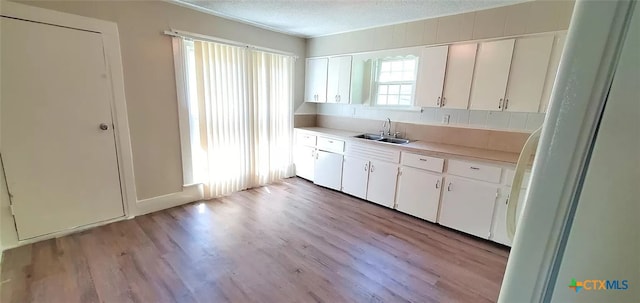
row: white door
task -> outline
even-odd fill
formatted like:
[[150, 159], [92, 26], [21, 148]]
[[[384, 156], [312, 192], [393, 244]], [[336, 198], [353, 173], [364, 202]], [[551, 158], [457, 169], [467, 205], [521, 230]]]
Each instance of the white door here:
[[351, 80], [351, 76], [352, 56], [341, 56], [329, 58], [327, 82], [327, 103], [349, 103]]
[[2, 152], [9, 190], [13, 196], [14, 212], [19, 239], [26, 239], [119, 217], [124, 215], [110, 104], [111, 98], [111, 87], [106, 68], [101, 35], [96, 33], [1, 17], [1, 126]]
[[559, 64], [564, 47], [566, 37], [566, 33], [561, 33], [556, 35], [550, 58], [542, 96], [541, 99], [540, 112], [546, 112], [549, 102], [551, 94], [558, 70]]
[[368, 178], [369, 174], [369, 161], [351, 157], [345, 157], [343, 164], [342, 187], [343, 192], [366, 200]]
[[315, 184], [336, 190], [341, 190], [343, 159], [343, 155], [324, 151], [317, 151], [315, 162], [314, 177], [313, 179]]
[[519, 112], [538, 112], [547, 73], [554, 38], [553, 34], [544, 36], [525, 37], [516, 39], [511, 66], [505, 100], [504, 109], [508, 111]]
[[475, 62], [478, 43], [472, 43], [470, 44], [457, 44], [449, 46], [448, 57], [442, 102], [442, 106], [446, 108], [467, 109], [469, 105], [469, 99]]
[[514, 39], [496, 41], [480, 43], [477, 53], [470, 99], [470, 109], [483, 110], [502, 110], [509, 73], [514, 44]]
[[367, 200], [390, 208], [394, 208], [396, 187], [398, 175], [398, 165], [377, 161], [370, 161], [370, 169], [367, 192]]
[[302, 178], [312, 181], [314, 180], [314, 176], [316, 151], [314, 147], [298, 145], [294, 149], [294, 153], [293, 155], [296, 175]]
[[498, 187], [491, 184], [454, 177], [447, 177], [443, 196], [441, 209], [438, 222], [443, 225], [461, 231], [483, 238], [488, 239], [492, 221], [493, 210], [497, 196]]
[[423, 170], [402, 166], [398, 182], [396, 201], [396, 209], [403, 212], [432, 222], [436, 222], [440, 198], [442, 179], [441, 175], [436, 175]]
[[447, 61], [448, 46], [439, 46], [437, 47], [431, 47], [423, 48], [419, 61], [419, 69], [416, 84], [416, 105], [422, 107], [441, 107], [441, 99], [445, 76], [445, 72]]
[[316, 59], [307, 59], [306, 65], [305, 92], [305, 102], [327, 102], [326, 92], [327, 94], [327, 74], [328, 62], [327, 58], [320, 58]]

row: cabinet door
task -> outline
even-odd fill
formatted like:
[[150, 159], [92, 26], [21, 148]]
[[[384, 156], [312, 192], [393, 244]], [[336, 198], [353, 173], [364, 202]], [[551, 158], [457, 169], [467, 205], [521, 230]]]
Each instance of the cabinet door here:
[[317, 58], [315, 59], [307, 59], [306, 64], [305, 91], [305, 102], [326, 102], [327, 84], [327, 78], [328, 58]]
[[296, 145], [294, 149], [294, 155], [293, 155], [296, 173], [297, 176], [313, 181], [314, 180], [315, 154], [315, 147], [304, 146], [300, 145]]
[[504, 105], [504, 109], [508, 111], [521, 112], [537, 112], [539, 108], [545, 82], [554, 36], [552, 35], [546, 35], [544, 36], [526, 37], [516, 39], [513, 55]]
[[399, 176], [396, 200], [396, 209], [403, 212], [432, 222], [436, 222], [440, 198], [442, 179], [440, 175], [429, 173], [423, 170], [407, 167], [402, 167]]
[[514, 44], [514, 39], [503, 40], [480, 43], [477, 52], [476, 60], [470, 99], [470, 109], [483, 110], [502, 110], [502, 106], [505, 94], [509, 73]]
[[351, 157], [345, 157], [343, 164], [342, 187], [343, 192], [366, 200], [367, 188], [367, 184], [369, 172], [369, 161]]
[[550, 99], [551, 94], [557, 73], [562, 53], [564, 49], [565, 41], [566, 37], [566, 33], [556, 35], [550, 58], [549, 66], [548, 68], [541, 100], [541, 104], [539, 110], [541, 112], [546, 112]]
[[428, 47], [423, 49], [419, 61], [419, 67], [416, 85], [416, 106], [425, 107], [441, 107], [441, 99], [445, 75], [445, 71], [447, 63], [448, 46], [439, 46], [437, 47]]
[[343, 161], [343, 155], [324, 151], [317, 151], [316, 155], [314, 173], [314, 178], [313, 180], [315, 184], [336, 190], [341, 190]]
[[483, 238], [488, 239], [491, 227], [495, 203], [499, 187], [477, 181], [473, 181], [455, 177], [447, 177], [442, 201], [441, 210], [438, 222], [443, 225], [461, 231]]
[[398, 176], [398, 165], [377, 161], [370, 161], [370, 169], [367, 193], [367, 200], [390, 208], [394, 207], [397, 180]]
[[467, 109], [469, 105], [469, 99], [471, 88], [476, 57], [478, 43], [462, 44], [449, 46], [448, 57], [442, 102], [442, 106], [446, 108]]
[[327, 103], [349, 103], [351, 83], [351, 76], [352, 56], [341, 56], [339, 57], [335, 57], [329, 58], [328, 68], [327, 99]]
[[[507, 206], [508, 206], [511, 187], [502, 188], [500, 197], [497, 199], [493, 218], [491, 235], [490, 240], [504, 245], [511, 246], [512, 242], [508, 237], [506, 221]], [[526, 188], [522, 188], [519, 197], [519, 202], [517, 210], [517, 218], [516, 223], [519, 222], [523, 208], [526, 195]]]

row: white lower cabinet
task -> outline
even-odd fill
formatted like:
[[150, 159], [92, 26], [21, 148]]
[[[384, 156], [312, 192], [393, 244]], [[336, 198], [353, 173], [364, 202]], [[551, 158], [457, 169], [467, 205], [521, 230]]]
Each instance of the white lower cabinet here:
[[[511, 246], [512, 241], [508, 236], [506, 218], [508, 203], [510, 203], [510, 198], [511, 186], [502, 188], [500, 197], [496, 202], [491, 232], [490, 240], [504, 245]], [[522, 188], [519, 197], [518, 209], [516, 209], [518, 221], [521, 215], [523, 209], [526, 193], [526, 188]]]
[[400, 211], [426, 220], [432, 222], [436, 222], [441, 193], [442, 181], [442, 176], [431, 173], [424, 170], [408, 167], [402, 167], [399, 176], [396, 200], [396, 209]]
[[316, 151], [315, 147], [299, 145], [294, 147], [294, 152], [293, 157], [295, 167], [296, 175], [302, 178], [312, 181], [314, 180], [315, 163]]
[[343, 155], [320, 150], [317, 150], [316, 155], [314, 169], [314, 175], [313, 180], [315, 184], [336, 190], [340, 190], [342, 182]]
[[345, 157], [343, 167], [342, 190], [345, 193], [391, 208], [393, 208], [395, 201], [395, 195], [398, 172], [398, 165], [374, 160], [370, 161], [354, 157]]
[[440, 213], [438, 222], [443, 225], [451, 228], [483, 238], [488, 239], [489, 237], [492, 224], [493, 213], [499, 187], [488, 183], [469, 180], [462, 178], [448, 176], [446, 180]]
[[367, 192], [367, 200], [390, 208], [394, 207], [395, 200], [396, 184], [398, 176], [398, 166], [394, 164], [371, 160], [370, 162]]
[[345, 156], [343, 165], [342, 186], [342, 190], [343, 192], [357, 197], [362, 199], [366, 199], [368, 178], [369, 174], [369, 161], [358, 158]]

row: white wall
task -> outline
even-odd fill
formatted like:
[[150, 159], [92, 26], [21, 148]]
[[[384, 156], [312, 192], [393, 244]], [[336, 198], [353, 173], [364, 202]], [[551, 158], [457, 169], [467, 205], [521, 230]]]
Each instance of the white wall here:
[[[640, 6], [636, 5], [632, 23], [614, 79], [597, 137], [566, 248], [552, 299], [553, 302], [637, 302], [640, 295], [640, 142], [640, 54]], [[567, 287], [573, 278], [579, 281], [589, 279], [612, 280], [629, 280], [629, 290], [600, 290], [594, 291], [582, 290], [578, 293]]]
[[[450, 16], [380, 27], [347, 33], [313, 38], [308, 41], [307, 56], [309, 57], [361, 52], [482, 39], [567, 30], [574, 5], [574, 1], [533, 1], [514, 5]], [[505, 130], [530, 131], [539, 127], [544, 119], [544, 114], [445, 109], [425, 108], [424, 113], [378, 109], [370, 107], [355, 105], [327, 104], [317, 104], [317, 114], [343, 116], [367, 119], [384, 119], [388, 117], [395, 121], [423, 124], [441, 124], [443, 115], [450, 115], [450, 124], [473, 127]]]

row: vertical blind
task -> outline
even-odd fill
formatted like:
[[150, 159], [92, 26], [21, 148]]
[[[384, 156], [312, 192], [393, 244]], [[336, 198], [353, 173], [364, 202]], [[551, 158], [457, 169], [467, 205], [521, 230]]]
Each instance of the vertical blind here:
[[204, 184], [206, 198], [217, 197], [241, 190], [266, 184], [293, 175], [292, 153], [293, 121], [293, 57], [211, 42], [183, 40], [181, 44], [185, 47], [186, 61], [192, 61], [185, 64], [186, 80], [190, 111], [192, 161], [194, 179]]

